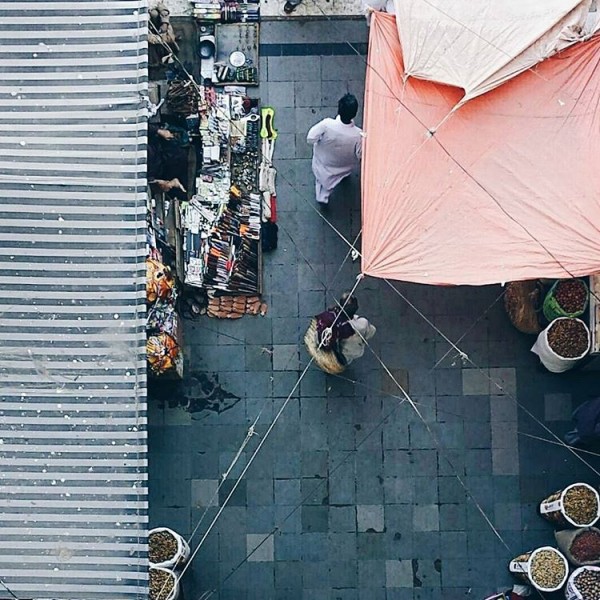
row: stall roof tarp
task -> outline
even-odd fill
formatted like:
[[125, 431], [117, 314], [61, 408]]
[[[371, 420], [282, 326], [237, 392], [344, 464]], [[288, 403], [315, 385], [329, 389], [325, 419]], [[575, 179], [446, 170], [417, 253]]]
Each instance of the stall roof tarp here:
[[474, 97], [494, 88], [588, 33], [586, 25], [591, 0], [502, 0], [487, 0], [476, 2], [469, 0], [395, 0], [397, 24], [404, 54], [405, 74], [465, 89], [465, 100]]
[[403, 60], [394, 17], [377, 12], [372, 19], [365, 99], [365, 144], [363, 162], [363, 273], [372, 276], [432, 284], [477, 285], [542, 277], [580, 276], [600, 271], [600, 108], [600, 38], [595, 38], [566, 50], [490, 92], [472, 100], [453, 113], [433, 136], [427, 132], [445, 118], [462, 95], [461, 89], [412, 78], [403, 83]]

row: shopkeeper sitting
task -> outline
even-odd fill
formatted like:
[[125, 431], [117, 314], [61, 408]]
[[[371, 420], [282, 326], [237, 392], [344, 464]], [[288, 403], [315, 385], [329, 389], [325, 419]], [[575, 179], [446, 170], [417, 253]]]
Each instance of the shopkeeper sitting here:
[[171, 192], [174, 196], [185, 198], [186, 190], [180, 180], [187, 180], [187, 150], [181, 147], [177, 141], [176, 137], [169, 129], [163, 128], [158, 124], [150, 123], [148, 127], [148, 134], [149, 140], [148, 147], [147, 166], [149, 183], [164, 192]]

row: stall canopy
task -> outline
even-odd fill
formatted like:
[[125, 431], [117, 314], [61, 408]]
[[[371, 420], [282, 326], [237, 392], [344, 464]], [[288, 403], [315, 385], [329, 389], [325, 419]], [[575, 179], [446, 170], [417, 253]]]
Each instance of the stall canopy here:
[[397, 24], [403, 51], [405, 76], [412, 76], [463, 88], [465, 92], [464, 101], [490, 90], [571, 44], [591, 35], [597, 26], [597, 12], [589, 13], [592, 0], [511, 0], [474, 2], [470, 0], [395, 0]]
[[447, 117], [465, 94], [460, 88], [404, 76], [405, 71], [395, 17], [377, 12], [372, 18], [365, 98], [365, 144], [363, 160], [363, 272], [372, 276], [432, 284], [484, 284], [543, 277], [580, 276], [600, 271], [600, 110], [600, 38], [574, 45], [492, 90], [469, 101]]

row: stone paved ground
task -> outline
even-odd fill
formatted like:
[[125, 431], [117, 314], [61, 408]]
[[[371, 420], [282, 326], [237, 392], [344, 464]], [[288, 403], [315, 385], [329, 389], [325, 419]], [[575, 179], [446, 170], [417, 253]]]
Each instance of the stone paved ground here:
[[[395, 287], [482, 369], [461, 360], [442, 337], [384, 281], [364, 279], [357, 292], [363, 311], [379, 329], [368, 353], [341, 377], [326, 376], [311, 366], [196, 557], [185, 583], [185, 598], [195, 600], [207, 589], [217, 588], [216, 600], [326, 600], [478, 599], [509, 583], [506, 562], [518, 553], [552, 541], [552, 528], [535, 513], [536, 503], [545, 495], [577, 479], [598, 483], [592, 471], [564, 448], [536, 439], [566, 432], [572, 407], [599, 391], [597, 377], [581, 371], [558, 376], [542, 373], [529, 349], [532, 340], [512, 329], [502, 309], [499, 286], [445, 289], [398, 283]], [[334, 296], [353, 285], [360, 264], [346, 260], [347, 247], [313, 209], [312, 179], [305, 133], [322, 116], [333, 115], [338, 97], [349, 89], [362, 98], [365, 67], [364, 57], [353, 54], [344, 39], [364, 48], [367, 32], [362, 21], [263, 23], [262, 99], [276, 107], [280, 242], [278, 250], [265, 258], [265, 298], [270, 308], [267, 316], [226, 322], [204, 319], [186, 324], [187, 360], [186, 397], [173, 390], [162, 403], [151, 398], [149, 437], [151, 525], [169, 525], [188, 536], [204, 516], [191, 545], [196, 545], [262, 437], [252, 438], [225, 484], [216, 495], [219, 477], [228, 468], [250, 425], [260, 415], [256, 430], [262, 436], [294, 386], [308, 359], [300, 342], [309, 317], [331, 303]], [[329, 217], [342, 234], [351, 238], [361, 229], [357, 179], [342, 185], [333, 199]], [[412, 396], [423, 418], [422, 422], [376, 358], [376, 354]], [[287, 55], [297, 49], [303, 43], [303, 55]], [[594, 456], [586, 457], [598, 470], [599, 462]], [[480, 510], [496, 528], [496, 536]]]

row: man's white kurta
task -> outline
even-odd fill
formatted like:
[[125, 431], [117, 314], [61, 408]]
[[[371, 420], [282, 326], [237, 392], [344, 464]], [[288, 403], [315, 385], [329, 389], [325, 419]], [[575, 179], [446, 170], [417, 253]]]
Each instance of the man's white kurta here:
[[310, 129], [307, 136], [307, 142], [313, 145], [312, 169], [316, 179], [316, 186], [317, 202], [327, 203], [332, 190], [358, 167], [362, 153], [362, 130], [353, 123], [344, 124], [338, 115], [335, 119], [325, 118]]

